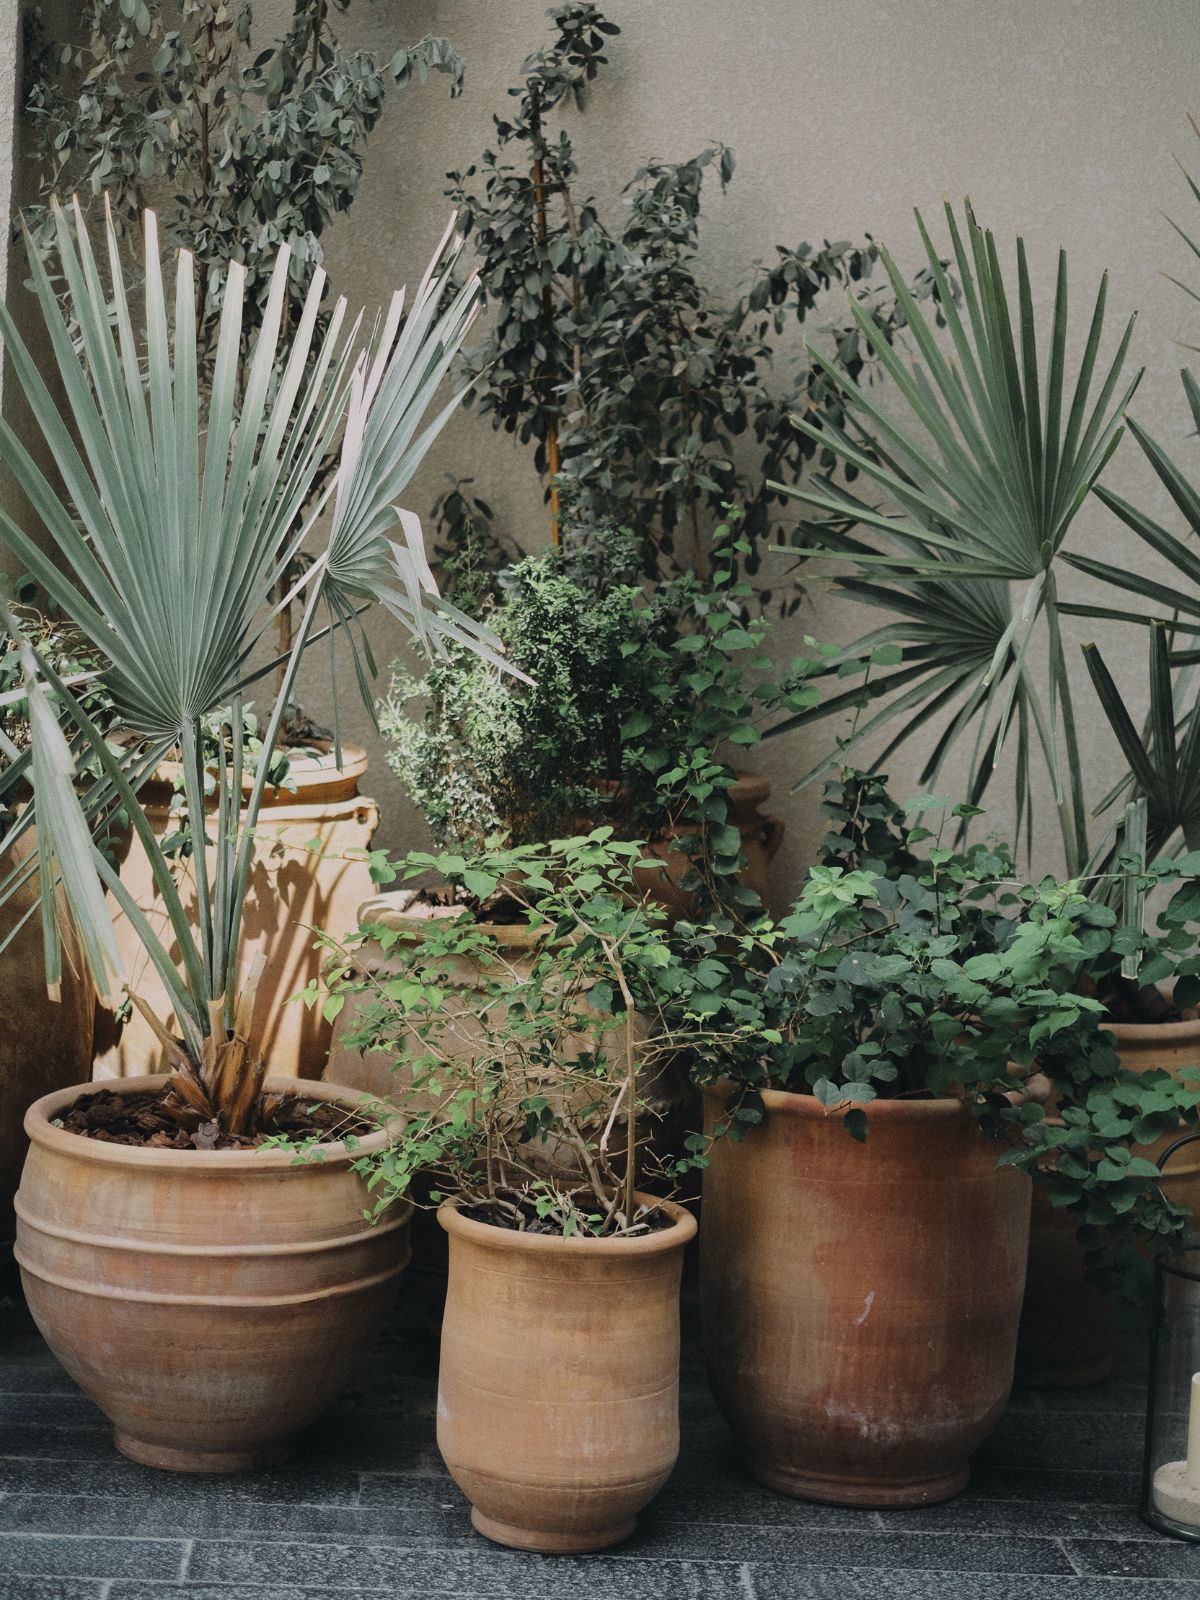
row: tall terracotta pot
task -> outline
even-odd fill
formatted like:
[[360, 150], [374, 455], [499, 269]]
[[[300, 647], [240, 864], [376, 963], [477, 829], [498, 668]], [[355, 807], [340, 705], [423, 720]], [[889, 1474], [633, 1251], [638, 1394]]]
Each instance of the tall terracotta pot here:
[[[1074, 1222], [1035, 1191], [1031, 1227], [1027, 1285], [1021, 1320], [1016, 1369], [1018, 1382], [1029, 1387], [1076, 1388], [1103, 1381], [1113, 1370], [1114, 1348], [1103, 1296], [1086, 1278]], [[1109, 1024], [1123, 1067], [1137, 1073], [1161, 1068], [1177, 1075], [1185, 1066], [1200, 1069], [1200, 1021], [1146, 1024]], [[1188, 1148], [1171, 1160], [1164, 1191], [1178, 1203], [1200, 1213], [1200, 1156]], [[1167, 1134], [1150, 1146], [1136, 1146], [1133, 1153], [1155, 1161], [1176, 1135]]]
[[[366, 752], [359, 746], [343, 744], [343, 765], [337, 766], [332, 752], [294, 755], [289, 778], [295, 788], [268, 790], [259, 822], [246, 907], [241, 966], [243, 976], [259, 953], [267, 959], [254, 1007], [254, 1033], [275, 1075], [319, 1079], [325, 1066], [332, 1031], [318, 1010], [286, 1002], [320, 974], [321, 953], [314, 949], [314, 928], [326, 929], [337, 936], [354, 929], [357, 907], [373, 886], [365, 856], [379, 824], [376, 802], [357, 793], [367, 766]], [[131, 1076], [161, 1069], [161, 1053], [150, 1027], [137, 1013], [121, 1026], [103, 1015], [98, 1022], [95, 1077]], [[170, 1016], [171, 1003], [133, 928], [118, 913], [116, 937], [131, 987], [162, 1017]], [[174, 956], [178, 954], [168, 920], [155, 893], [148, 860], [136, 837], [121, 877]], [[159, 839], [178, 825], [170, 812], [172, 793], [169, 764], [143, 793], [144, 811]], [[184, 865], [185, 899], [194, 907], [193, 874]]]
[[684, 1247], [697, 1226], [682, 1208], [663, 1202], [672, 1226], [634, 1239], [569, 1238], [522, 1233], [471, 1220], [450, 1200], [437, 1213], [450, 1239], [450, 1281], [441, 1344], [437, 1438], [447, 1468], [473, 1505], [472, 1525], [488, 1538], [512, 1547], [549, 1553], [579, 1553], [606, 1548], [632, 1535], [637, 1517], [666, 1481], [678, 1455], [679, 1288]]
[[[15, 1227], [13, 1203], [28, 1145], [22, 1121], [29, 1104], [52, 1090], [85, 1080], [90, 1069], [95, 995], [64, 900], [60, 894], [63, 974], [59, 1000], [50, 1000], [45, 982], [42, 921], [38, 910], [39, 880], [36, 874], [0, 910], [0, 944], [32, 909], [33, 913], [0, 955], [0, 1242], [13, 1239]], [[36, 852], [36, 838], [29, 832], [0, 860], [0, 877]]]
[[[30, 1310], [53, 1353], [114, 1424], [116, 1446], [144, 1465], [193, 1472], [239, 1472], [285, 1460], [297, 1435], [339, 1392], [382, 1325], [408, 1255], [409, 1205], [398, 1206], [373, 1227], [363, 1220], [365, 1190], [350, 1162], [388, 1139], [385, 1130], [364, 1137], [353, 1155], [340, 1144], [326, 1146], [322, 1159], [298, 1163], [287, 1150], [178, 1151], [100, 1142], [52, 1125], [86, 1085], [47, 1094], [30, 1108], [24, 1122], [31, 1144], [17, 1199], [17, 1257]], [[116, 1081], [113, 1092], [130, 1095], [163, 1084], [162, 1077]], [[353, 1105], [353, 1092], [327, 1085], [320, 1098]], [[291, 1080], [269, 1080], [274, 1090], [289, 1088]]]
[[[856, 1143], [841, 1120], [811, 1096], [767, 1091], [765, 1121], [742, 1140], [718, 1139], [704, 1181], [701, 1280], [706, 1355], [713, 1394], [744, 1447], [751, 1473], [770, 1488], [792, 1495], [849, 1506], [923, 1505], [953, 1497], [968, 1481], [968, 1459], [1002, 1414], [1010, 1389], [1027, 1248], [1030, 1186], [1026, 1175], [997, 1167], [998, 1147], [979, 1135], [969, 1111], [954, 1099], [876, 1101], [868, 1108], [869, 1138]], [[705, 1093], [708, 1126], [722, 1116], [724, 1094]]]

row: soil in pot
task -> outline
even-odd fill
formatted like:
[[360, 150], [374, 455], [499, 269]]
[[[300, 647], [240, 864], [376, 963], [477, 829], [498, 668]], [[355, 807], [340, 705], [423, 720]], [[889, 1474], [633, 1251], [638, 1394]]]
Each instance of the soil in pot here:
[[450, 1241], [449, 1286], [442, 1334], [438, 1405], [438, 1444], [450, 1473], [472, 1503], [472, 1523], [488, 1539], [514, 1548], [560, 1554], [602, 1550], [631, 1536], [639, 1513], [666, 1482], [678, 1455], [679, 1286], [684, 1247], [696, 1230], [690, 1214], [669, 1202], [657, 1203], [669, 1224], [629, 1238], [562, 1237], [498, 1227], [469, 1217], [451, 1200], [438, 1213]]
[[[113, 1422], [118, 1449], [145, 1465], [191, 1472], [235, 1472], [275, 1464], [287, 1457], [298, 1435], [348, 1383], [360, 1356], [381, 1329], [406, 1261], [411, 1207], [399, 1204], [374, 1225], [364, 1222], [365, 1190], [351, 1163], [387, 1142], [387, 1130], [370, 1131], [351, 1151], [341, 1140], [322, 1145], [321, 1159], [299, 1161], [289, 1148], [166, 1148], [78, 1134], [58, 1125], [89, 1095], [85, 1084], [46, 1095], [28, 1110], [25, 1126], [31, 1145], [17, 1196], [17, 1257], [30, 1310], [49, 1346], [72, 1377]], [[165, 1078], [125, 1079], [111, 1086], [112, 1095], [143, 1108], [162, 1096]], [[323, 1085], [320, 1098], [344, 1116], [352, 1116], [358, 1098], [352, 1090]], [[268, 1096], [287, 1101], [295, 1080], [268, 1079]]]
[[[873, 1101], [865, 1144], [849, 1137], [840, 1117], [811, 1096], [765, 1091], [766, 1119], [741, 1140], [718, 1139], [705, 1175], [701, 1283], [706, 1357], [713, 1391], [759, 1481], [785, 1494], [849, 1506], [921, 1505], [950, 1498], [967, 1484], [969, 1457], [998, 1421], [1009, 1396], [1027, 1251], [1030, 1186], [1027, 1176], [997, 1166], [998, 1146], [980, 1135], [968, 1109], [954, 1099]], [[723, 1116], [725, 1094], [711, 1090], [705, 1095], [708, 1126]]]

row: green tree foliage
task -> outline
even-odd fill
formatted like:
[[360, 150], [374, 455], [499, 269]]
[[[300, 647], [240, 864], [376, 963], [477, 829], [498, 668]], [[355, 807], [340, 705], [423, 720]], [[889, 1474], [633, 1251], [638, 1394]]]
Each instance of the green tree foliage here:
[[[524, 62], [508, 116], [495, 116], [495, 142], [474, 167], [449, 174], [462, 225], [474, 241], [493, 315], [488, 340], [471, 356], [475, 406], [490, 422], [534, 446], [535, 469], [547, 479], [552, 535], [609, 520], [632, 528], [640, 541], [644, 574], [655, 577], [707, 566], [713, 529], [730, 502], [744, 506], [749, 570], [757, 572], [764, 546], [784, 515], [786, 499], [770, 480], [794, 481], [821, 447], [794, 429], [791, 413], [840, 404], [835, 386], [807, 359], [788, 378], [771, 375], [781, 335], [812, 318], [832, 285], [848, 289], [869, 323], [890, 343], [906, 319], [890, 286], [869, 282], [879, 252], [872, 239], [777, 248], [773, 262], [755, 267], [747, 293], [728, 304], [706, 283], [700, 255], [701, 202], [706, 177], [728, 185], [734, 170], [733, 151], [717, 142], [685, 162], [650, 161], [631, 177], [620, 220], [608, 221], [582, 188], [573, 140], [557, 115], [568, 101], [581, 105], [618, 30], [591, 2], [574, 0], [551, 9], [552, 42]], [[823, 339], [855, 382], [871, 380], [878, 365], [857, 321], [844, 314]], [[924, 271], [912, 288], [917, 296], [932, 292], [932, 278]]]
[[165, 247], [191, 250], [198, 267], [198, 332], [201, 360], [213, 352], [229, 261], [245, 267], [243, 355], [261, 323], [274, 261], [283, 242], [289, 245], [290, 294], [283, 332], [293, 332], [311, 276], [324, 258], [322, 236], [331, 219], [351, 207], [361, 181], [365, 144], [382, 115], [388, 94], [435, 70], [449, 75], [452, 94], [462, 88], [463, 62], [446, 39], [428, 36], [384, 59], [370, 51], [343, 49], [334, 24], [352, 0], [295, 0], [285, 35], [263, 48], [254, 41], [250, 0], [84, 0], [72, 39], [51, 41], [36, 6], [27, 16], [25, 111], [36, 129], [42, 204], [28, 215], [37, 240], [48, 248], [54, 235], [48, 202], [77, 192], [106, 199], [121, 233], [139, 245], [136, 220], [148, 202], [158, 209]]

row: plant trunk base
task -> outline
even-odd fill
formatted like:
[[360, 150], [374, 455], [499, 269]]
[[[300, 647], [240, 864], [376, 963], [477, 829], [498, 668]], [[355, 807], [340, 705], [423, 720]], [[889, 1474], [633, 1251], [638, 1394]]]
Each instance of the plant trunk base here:
[[636, 1530], [636, 1517], [602, 1530], [594, 1530], [584, 1536], [568, 1532], [540, 1531], [506, 1523], [490, 1518], [473, 1508], [470, 1516], [475, 1530], [492, 1542], [511, 1548], [544, 1554], [583, 1554], [608, 1548], [628, 1540]]
[[114, 1434], [115, 1447], [128, 1458], [142, 1465], [162, 1470], [198, 1474], [225, 1474], [255, 1471], [282, 1465], [291, 1454], [291, 1443], [246, 1452], [213, 1452], [176, 1449], [136, 1439], [117, 1429]]
[[784, 1467], [765, 1465], [750, 1461], [747, 1466], [753, 1477], [767, 1488], [791, 1497], [830, 1504], [868, 1508], [912, 1507], [939, 1503], [953, 1498], [965, 1488], [969, 1480], [969, 1470], [967, 1466], [937, 1477], [892, 1483], [857, 1479], [843, 1479], [809, 1475]]

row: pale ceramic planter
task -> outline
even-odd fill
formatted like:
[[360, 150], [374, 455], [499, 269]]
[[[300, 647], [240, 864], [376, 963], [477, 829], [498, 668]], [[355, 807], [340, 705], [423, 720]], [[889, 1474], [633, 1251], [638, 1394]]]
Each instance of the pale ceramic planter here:
[[[295, 789], [268, 790], [257, 830], [240, 963], [243, 978], [260, 953], [266, 960], [255, 1003], [252, 1035], [275, 1076], [319, 1079], [325, 1067], [332, 1031], [318, 1009], [288, 1002], [319, 975], [323, 953], [313, 948], [318, 927], [338, 938], [354, 930], [358, 905], [373, 887], [365, 855], [379, 825], [377, 803], [356, 793], [368, 762], [362, 747], [343, 744], [343, 766], [337, 767], [332, 754], [294, 756], [290, 773]], [[137, 1013], [120, 1028], [107, 1013], [98, 1018], [94, 1077], [124, 1077], [162, 1070], [161, 1050], [147, 1022]], [[130, 923], [115, 912], [118, 946], [131, 989], [162, 1019], [171, 1016], [171, 1002]], [[179, 956], [168, 918], [155, 893], [148, 860], [135, 836], [121, 877], [173, 956]], [[158, 839], [171, 831], [169, 767], [163, 767], [160, 780], [144, 791], [145, 814]], [[181, 865], [185, 901], [195, 913], [194, 877], [187, 865]]]

